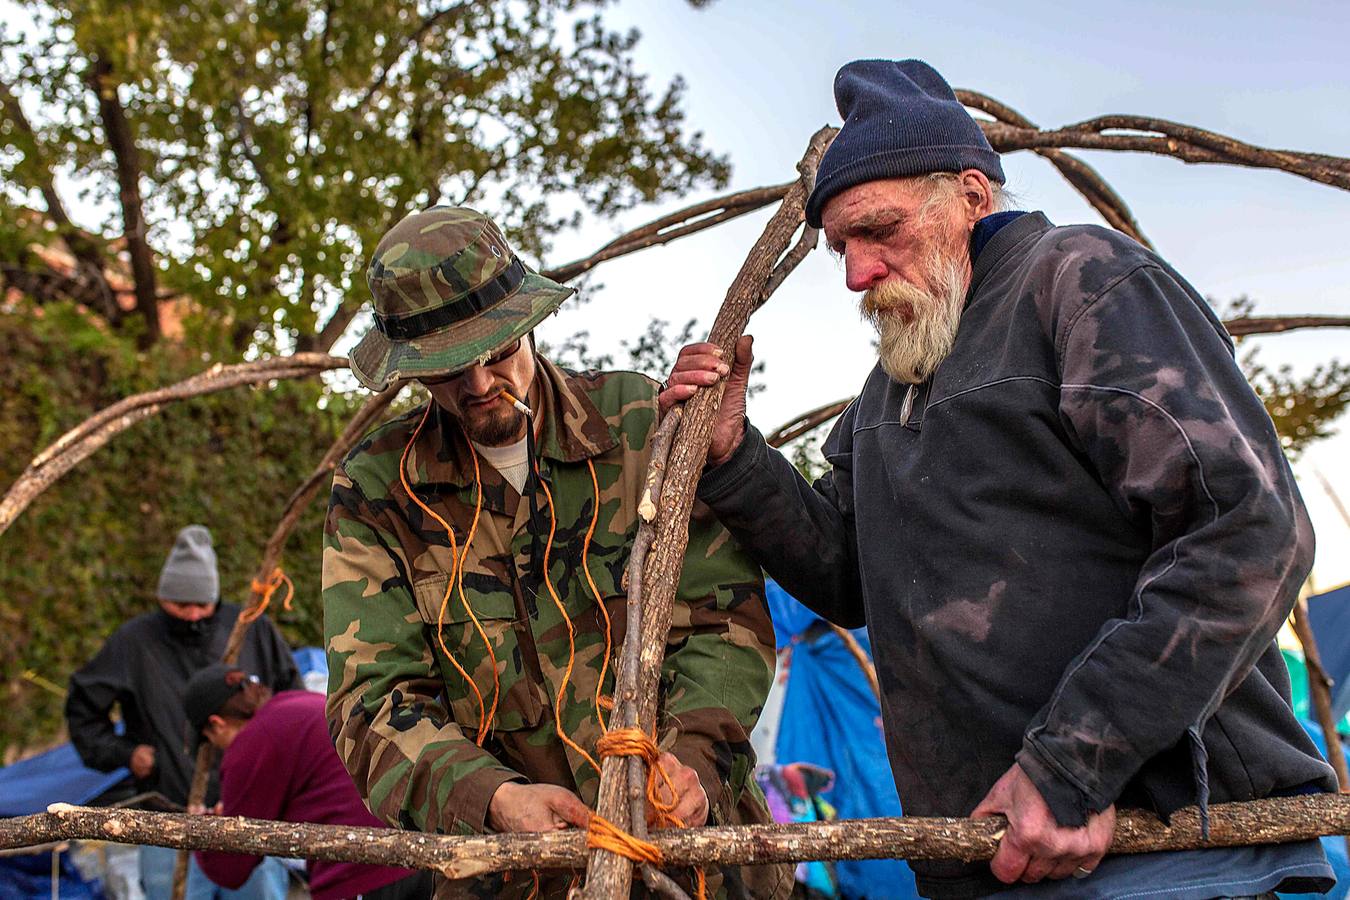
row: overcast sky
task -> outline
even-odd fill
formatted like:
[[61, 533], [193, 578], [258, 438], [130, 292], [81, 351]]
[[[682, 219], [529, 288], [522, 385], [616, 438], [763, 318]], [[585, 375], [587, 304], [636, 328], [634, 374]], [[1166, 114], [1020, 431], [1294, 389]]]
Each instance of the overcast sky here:
[[[833, 73], [849, 59], [919, 57], [935, 65], [954, 86], [982, 91], [1009, 104], [1043, 127], [1057, 127], [1108, 113], [1141, 114], [1203, 127], [1266, 146], [1350, 156], [1350, 70], [1342, 43], [1350, 24], [1350, 4], [1340, 3], [885, 3], [719, 0], [700, 12], [673, 0], [625, 0], [605, 13], [610, 24], [642, 30], [637, 62], [660, 85], [678, 73], [687, 80], [688, 121], [734, 163], [732, 190], [788, 181], [812, 131], [839, 122], [831, 91]], [[1082, 152], [1129, 203], [1146, 235], [1179, 271], [1221, 306], [1243, 293], [1257, 301], [1257, 314], [1350, 314], [1350, 194], [1282, 173], [1221, 166], [1187, 166], [1173, 159], [1132, 154]], [[857, 391], [873, 361], [869, 328], [861, 323], [837, 262], [818, 249], [750, 323], [769, 389], [751, 402], [751, 419], [769, 429], [803, 411]], [[669, 245], [603, 265], [594, 277], [604, 285], [592, 303], [558, 314], [540, 332], [550, 340], [587, 328], [598, 348], [611, 348], [642, 329], [652, 312], [678, 322], [697, 315], [706, 330], [768, 211]], [[1319, 534], [1315, 579], [1319, 591], [1350, 580], [1350, 533], [1313, 474], [1319, 469], [1350, 504], [1350, 439], [1342, 434], [1309, 450], [1295, 468]], [[1047, 163], [1025, 152], [1004, 157], [1010, 185], [1027, 209], [1043, 209], [1057, 224], [1100, 220]], [[1350, 358], [1350, 331], [1325, 330], [1254, 339], [1263, 361], [1305, 371], [1333, 357]], [[592, 226], [557, 243], [549, 264], [586, 255], [616, 233], [714, 193], [707, 192]]]

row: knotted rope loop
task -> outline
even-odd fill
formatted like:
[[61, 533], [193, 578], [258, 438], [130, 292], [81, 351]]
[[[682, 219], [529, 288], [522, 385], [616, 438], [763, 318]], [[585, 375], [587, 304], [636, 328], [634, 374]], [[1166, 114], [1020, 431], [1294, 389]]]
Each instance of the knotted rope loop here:
[[284, 585], [287, 591], [282, 601], [282, 608], [286, 611], [290, 611], [294, 592], [293, 582], [278, 565], [264, 582], [254, 579], [251, 583], [252, 594], [261, 598], [256, 604], [240, 613], [240, 618], [245, 622], [252, 622], [261, 616], [269, 606], [272, 598], [277, 590]]

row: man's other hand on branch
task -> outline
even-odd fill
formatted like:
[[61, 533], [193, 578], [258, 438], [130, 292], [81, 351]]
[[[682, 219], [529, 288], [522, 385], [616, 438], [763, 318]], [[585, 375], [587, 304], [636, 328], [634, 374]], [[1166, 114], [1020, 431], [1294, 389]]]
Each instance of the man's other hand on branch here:
[[726, 461], [739, 446], [743, 437], [749, 376], [753, 361], [753, 336], [743, 335], [736, 343], [733, 361], [729, 365], [724, 359], [724, 352], [714, 344], [704, 342], [687, 345], [681, 349], [674, 366], [659, 396], [660, 411], [663, 417], [675, 404], [688, 400], [699, 388], [713, 386], [725, 376], [727, 383], [713, 431], [708, 457], [708, 466], [714, 466]]

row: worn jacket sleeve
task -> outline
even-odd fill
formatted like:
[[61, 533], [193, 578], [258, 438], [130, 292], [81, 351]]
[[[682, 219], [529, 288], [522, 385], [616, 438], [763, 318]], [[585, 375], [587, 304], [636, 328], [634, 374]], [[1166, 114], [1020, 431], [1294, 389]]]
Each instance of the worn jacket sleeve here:
[[442, 680], [428, 646], [403, 559], [383, 516], [341, 469], [335, 477], [325, 533], [323, 591], [327, 653], [330, 672], [327, 715], [336, 749], [374, 815], [396, 827], [432, 832], [465, 834], [484, 831], [488, 802], [502, 782], [524, 779], [478, 746], [453, 721], [441, 698]]
[[718, 823], [729, 823], [756, 762], [748, 737], [762, 709], [774, 674], [774, 632], [767, 608], [761, 571], [707, 510], [691, 519], [688, 546], [676, 598], [663, 673], [665, 723], [675, 731], [671, 753], [698, 773], [709, 800], [712, 819]]
[[757, 563], [795, 598], [825, 618], [847, 628], [865, 625], [857, 560], [857, 549], [852, 492], [851, 407], [840, 418], [824, 447], [831, 469], [811, 486], [778, 451], [768, 446], [761, 433], [747, 422], [744, 439], [730, 459], [702, 475], [697, 497], [706, 503]]
[[109, 714], [112, 707], [117, 701], [130, 702], [130, 693], [126, 680], [122, 651], [114, 635], [88, 664], [71, 676], [65, 707], [65, 715], [71, 740], [83, 762], [91, 768], [106, 772], [128, 765], [136, 744], [133, 739], [116, 733]]
[[1269, 416], [1236, 365], [1229, 340], [1203, 300], [1169, 270], [1146, 263], [1119, 277], [1069, 316], [1056, 336], [1061, 371], [1060, 412], [1064, 426], [1124, 516], [1151, 539], [1151, 551], [1142, 567], [1125, 615], [1107, 622], [1063, 674], [1054, 695], [1029, 726], [1018, 759], [1063, 825], [1081, 825], [1087, 813], [1110, 805], [1144, 761], [1190, 737], [1199, 803], [1206, 804], [1202, 727], [1228, 691], [1243, 679], [1288, 615], [1311, 562], [1313, 542], [1310, 524]]

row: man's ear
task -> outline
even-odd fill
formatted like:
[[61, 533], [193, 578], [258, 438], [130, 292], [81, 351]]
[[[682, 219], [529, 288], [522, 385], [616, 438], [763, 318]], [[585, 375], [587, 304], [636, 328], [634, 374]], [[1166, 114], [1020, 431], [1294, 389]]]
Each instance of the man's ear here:
[[980, 219], [995, 212], [993, 190], [987, 176], [978, 169], [968, 169], [961, 172], [958, 177], [968, 223], [972, 226]]

